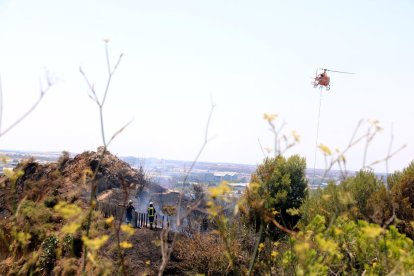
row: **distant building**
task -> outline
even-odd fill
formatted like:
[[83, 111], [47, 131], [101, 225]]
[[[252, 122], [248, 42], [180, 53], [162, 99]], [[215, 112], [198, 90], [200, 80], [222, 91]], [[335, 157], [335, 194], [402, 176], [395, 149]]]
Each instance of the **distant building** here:
[[240, 191], [242, 192], [248, 187], [249, 183], [244, 183], [245, 182], [241, 183], [231, 183], [227, 184], [232, 188], [233, 191]]
[[238, 174], [235, 172], [214, 172], [214, 180], [215, 182], [228, 181], [237, 181], [238, 177]]

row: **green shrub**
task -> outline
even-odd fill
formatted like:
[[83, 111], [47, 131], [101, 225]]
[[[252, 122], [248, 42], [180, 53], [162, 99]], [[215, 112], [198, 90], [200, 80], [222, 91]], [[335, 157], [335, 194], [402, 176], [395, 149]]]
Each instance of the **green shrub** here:
[[57, 164], [58, 162], [58, 167], [61, 169], [65, 166], [66, 162], [70, 159], [70, 155], [69, 152], [65, 151], [63, 151], [61, 155], [58, 159]]
[[[266, 158], [263, 163], [259, 165], [252, 177], [251, 182], [243, 197], [244, 203], [241, 211], [246, 214], [250, 222], [257, 225], [261, 223], [269, 224], [272, 219], [279, 220], [279, 223], [290, 229], [294, 228], [299, 218], [298, 214], [290, 211], [294, 210], [300, 207], [307, 194], [307, 181], [305, 177], [306, 163], [304, 158], [295, 155], [288, 158], [282, 156], [278, 156], [274, 158]], [[273, 229], [275, 229], [272, 223], [268, 225]]]
[[390, 273], [394, 275], [406, 275], [411, 274], [414, 270], [414, 252], [413, 241], [402, 234], [392, 225], [388, 231], [375, 224], [371, 224], [365, 221], [357, 221], [351, 220], [345, 216], [338, 217], [332, 224], [327, 227], [324, 217], [316, 215], [310, 224], [306, 225], [292, 240], [292, 249], [285, 253], [290, 258], [281, 264], [286, 267], [290, 265], [294, 265], [297, 275], [325, 275], [330, 274], [341, 275], [345, 274], [358, 275], [364, 274], [371, 275], [384, 275]]
[[41, 270], [49, 272], [53, 269], [55, 261], [56, 261], [56, 251], [58, 244], [58, 238], [53, 235], [48, 237], [42, 242], [42, 252], [39, 259], [39, 265]]
[[46, 208], [46, 206], [41, 205], [29, 200], [26, 200], [21, 204], [20, 209], [20, 213], [22, 218], [32, 223], [38, 223], [43, 224], [49, 222], [52, 214], [51, 214], [50, 210]]
[[362, 219], [369, 220], [370, 215], [368, 211], [369, 207], [368, 202], [371, 196], [383, 187], [385, 187], [384, 183], [380, 181], [372, 171], [360, 171], [353, 177], [348, 178], [340, 184], [347, 190], [351, 193], [352, 197], [355, 201], [355, 205], [359, 212], [359, 215], [358, 219]]
[[74, 240], [73, 235], [68, 234], [64, 236], [61, 242], [62, 256], [73, 256], [73, 246]]
[[325, 188], [314, 191], [310, 193], [308, 198], [304, 202], [301, 208], [302, 220], [303, 225], [309, 224], [316, 216], [321, 215], [324, 217], [326, 223], [330, 223], [330, 221], [341, 215], [346, 215], [354, 220], [363, 219], [367, 221], [382, 224], [390, 218], [392, 214], [392, 210], [391, 199], [384, 183], [379, 180], [373, 172], [360, 171], [353, 177], [349, 177], [337, 185], [331, 182]]
[[411, 223], [414, 219], [414, 161], [410, 165], [401, 172], [397, 172], [392, 175], [388, 178], [388, 183], [391, 188], [392, 200], [395, 207], [395, 213], [397, 217], [400, 221], [398, 223], [398, 227], [401, 231], [409, 236], [409, 237], [414, 238], [414, 233], [413, 226]]

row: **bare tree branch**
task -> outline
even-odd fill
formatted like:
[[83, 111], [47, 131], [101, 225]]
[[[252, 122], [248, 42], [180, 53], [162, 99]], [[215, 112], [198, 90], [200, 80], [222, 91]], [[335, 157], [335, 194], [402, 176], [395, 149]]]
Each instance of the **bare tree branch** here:
[[[168, 235], [169, 230], [167, 227], [167, 231], [161, 233], [160, 237], [162, 246], [161, 248], [162, 258], [162, 262], [158, 274], [159, 276], [163, 275], [165, 269], [170, 259], [176, 240], [177, 236], [177, 232], [175, 232], [172, 241], [171, 245], [169, 247], [165, 239]], [[210, 110], [206, 125], [203, 144], [202, 145], [186, 174], [183, 181], [183, 189], [191, 172], [205, 148], [209, 141], [212, 141], [208, 137], [209, 128], [211, 120], [215, 105], [212, 100]], [[183, 216], [181, 213], [181, 206], [184, 194], [182, 190], [180, 193], [178, 206], [177, 211], [177, 220], [176, 222], [177, 226], [181, 226], [181, 221], [190, 213], [186, 212]], [[198, 206], [194, 206], [195, 209]]]
[[[4, 136], [7, 133], [15, 127], [20, 123], [30, 114], [35, 110], [43, 98], [44, 96], [50, 89], [53, 84], [50, 79], [49, 75], [47, 73], [46, 77], [46, 81], [47, 83], [45, 89], [41, 88], [39, 96], [35, 103], [22, 115], [15, 121], [9, 126], [4, 130], [0, 132], [0, 137]], [[1, 98], [1, 102], [0, 115], [2, 112], [2, 100]], [[0, 119], [0, 124], [1, 122], [1, 117]], [[1, 92], [1, 87], [0, 90]]]
[[[373, 162], [368, 165], [367, 168], [371, 168], [373, 166], [378, 164], [382, 162], [388, 162], [388, 160], [395, 156], [397, 154], [405, 148], [406, 148], [407, 145], [405, 144], [401, 146], [401, 147], [390, 154], [388, 155], [384, 158]], [[388, 172], [387, 173], [388, 175]]]
[[[366, 164], [367, 154], [368, 148], [371, 143], [375, 137], [383, 129], [379, 126], [378, 121], [374, 121], [360, 120], [357, 125], [352, 136], [350, 141], [346, 148], [342, 152], [338, 152], [338, 155], [330, 161], [329, 165], [326, 164], [324, 174], [321, 181], [323, 181], [327, 176], [327, 175], [334, 165], [337, 164], [340, 168], [343, 177], [347, 176], [346, 168], [345, 153], [354, 146], [359, 143], [365, 139], [365, 142], [363, 158], [363, 165], [362, 169], [372, 169], [372, 165], [373, 166], [382, 162], [386, 162], [386, 169], [388, 175], [388, 160], [390, 159], [406, 147], [406, 145], [401, 146], [400, 148], [393, 152], [392, 153], [393, 134], [391, 130], [391, 137], [389, 146], [387, 156], [382, 159], [374, 161], [367, 165]], [[368, 122], [369, 124], [366, 132], [360, 136], [357, 137], [358, 132], [364, 122]], [[343, 163], [345, 170], [345, 175], [342, 171], [341, 162]]]
[[109, 73], [105, 90], [103, 98], [101, 104], [102, 105], [105, 103], [107, 95], [110, 85], [112, 78], [121, 61], [123, 54], [121, 53], [116, 63], [115, 67], [111, 70], [109, 61], [108, 48], [108, 43], [107, 41], [105, 46], [107, 59], [108, 73]]
[[[390, 140], [387, 156], [390, 156], [391, 154], [392, 147], [394, 138], [393, 129], [393, 124], [391, 124]], [[388, 178], [389, 169], [388, 171], [388, 160], [389, 159], [385, 160], [386, 174]]]
[[[93, 206], [97, 185], [96, 180], [96, 176], [106, 153], [109, 145], [132, 121], [132, 120], [126, 124], [120, 129], [114, 133], [108, 143], [106, 142], [105, 133], [103, 113], [103, 108], [106, 98], [110, 86], [111, 80], [122, 58], [123, 54], [121, 54], [113, 70], [111, 70], [110, 63], [108, 44], [109, 40], [105, 40], [105, 48], [106, 58], [108, 73], [108, 78], [106, 84], [102, 101], [100, 101], [98, 97], [94, 87], [88, 79], [82, 68], [80, 66], [79, 70], [86, 82], [90, 92], [88, 95], [97, 105], [99, 109], [100, 121], [101, 136], [103, 144], [103, 150], [99, 157], [98, 164], [93, 174], [91, 182], [91, 187], [89, 207], [87, 218], [86, 233], [86, 237], [90, 238], [89, 237], [89, 233], [91, 225]], [[87, 257], [87, 248], [84, 244], [83, 260], [82, 269], [82, 274], [85, 274], [86, 269]], [[123, 255], [120, 252], [121, 260], [123, 263]], [[123, 270], [124, 274], [125, 272], [124, 268]]]
[[265, 153], [259, 138], [258, 137], [258, 142], [261, 150], [265, 159], [266, 155], [267, 156]]
[[88, 95], [98, 106], [102, 106], [101, 105], [98, 98], [94, 87], [88, 79], [85, 73], [81, 67], [79, 67], [79, 71], [84, 78], [84, 79], [88, 86], [89, 90], [91, 94], [88, 93]]
[[126, 127], [130, 125], [133, 121], [133, 119], [130, 120], [130, 121], [126, 123], [126, 124], [113, 134], [110, 140], [108, 141], [107, 146], [109, 146], [112, 141], [122, 132], [124, 131]]

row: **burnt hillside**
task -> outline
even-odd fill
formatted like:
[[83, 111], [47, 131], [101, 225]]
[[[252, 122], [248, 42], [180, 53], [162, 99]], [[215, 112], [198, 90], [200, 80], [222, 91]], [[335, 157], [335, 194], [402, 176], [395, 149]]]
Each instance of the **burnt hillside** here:
[[70, 158], [68, 154], [62, 154], [58, 161], [44, 164], [41, 164], [31, 159], [26, 160], [18, 164], [14, 169], [15, 181], [3, 176], [0, 180], [4, 188], [0, 190], [0, 215], [4, 218], [10, 216], [17, 203], [23, 198], [37, 202], [44, 200], [48, 198], [53, 201], [63, 200], [73, 202], [79, 199], [87, 198], [87, 193], [86, 180], [96, 169], [99, 166], [96, 176], [97, 186], [97, 194], [117, 188], [128, 187], [128, 190], [134, 192], [130, 195], [138, 194], [146, 187], [162, 192], [165, 190], [158, 185], [146, 182], [143, 172], [132, 167], [128, 164], [109, 152], [106, 152], [100, 164], [99, 163], [101, 153], [98, 148], [98, 152], [87, 151]]

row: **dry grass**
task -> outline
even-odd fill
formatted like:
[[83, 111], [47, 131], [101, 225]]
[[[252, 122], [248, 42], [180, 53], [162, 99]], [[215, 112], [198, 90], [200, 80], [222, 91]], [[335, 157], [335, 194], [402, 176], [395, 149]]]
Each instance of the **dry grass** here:
[[180, 265], [183, 270], [190, 272], [205, 273], [203, 274], [210, 275], [225, 274], [228, 267], [228, 261], [224, 253], [225, 249], [224, 245], [219, 236], [212, 234], [196, 234], [190, 238], [182, 237], [176, 242], [173, 255], [176, 258], [180, 260]]

